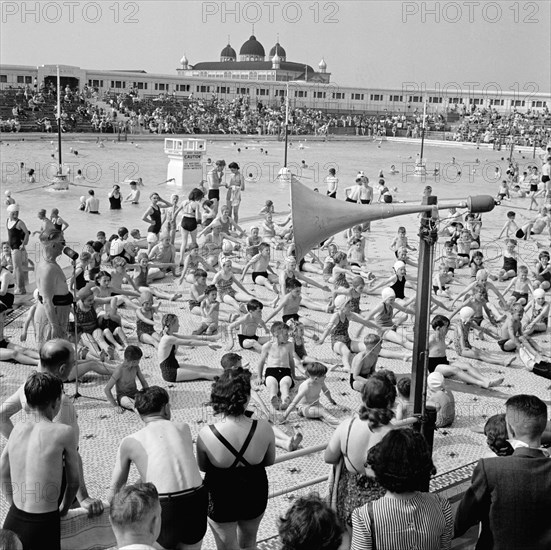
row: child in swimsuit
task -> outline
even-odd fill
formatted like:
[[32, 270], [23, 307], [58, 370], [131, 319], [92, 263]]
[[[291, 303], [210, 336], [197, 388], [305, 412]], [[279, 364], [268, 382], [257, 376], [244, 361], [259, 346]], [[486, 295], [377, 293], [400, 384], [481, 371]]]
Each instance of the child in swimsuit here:
[[154, 314], [159, 306], [154, 307], [153, 302], [153, 295], [149, 290], [145, 290], [140, 294], [139, 301], [140, 306], [136, 311], [136, 325], [138, 340], [143, 343], [156, 347], [161, 339], [161, 335], [155, 331]]
[[270, 260], [270, 245], [267, 243], [261, 243], [258, 247], [259, 252], [249, 260], [243, 269], [241, 280], [243, 281], [248, 270], [253, 265], [252, 280], [254, 284], [266, 287], [269, 290], [275, 292], [276, 296], [276, 300], [279, 293], [277, 285], [278, 278], [269, 264]]
[[320, 363], [315, 362], [307, 364], [306, 369], [307, 378], [299, 387], [297, 394], [288, 407], [283, 416], [282, 421], [285, 422], [292, 411], [297, 408], [298, 414], [306, 418], [315, 419], [320, 419], [331, 426], [337, 425], [340, 421], [323, 407], [320, 402], [320, 396], [322, 391], [332, 405], [337, 406], [336, 402], [332, 397], [330, 392], [326, 385], [325, 381], [328, 370], [326, 366]]
[[[117, 412], [121, 413], [127, 410], [134, 410], [134, 401], [135, 397], [138, 392], [136, 381], [137, 378], [142, 386], [142, 390], [148, 388], [149, 386], [142, 373], [139, 364], [143, 354], [142, 350], [136, 346], [132, 345], [125, 348], [124, 355], [124, 362], [116, 368], [104, 389], [104, 392], [109, 402], [116, 408]], [[116, 400], [112, 394], [112, 388], [115, 387], [116, 393]]]
[[214, 285], [209, 285], [205, 290], [204, 294], [205, 296], [200, 305], [202, 320], [201, 325], [191, 333], [194, 335], [200, 335], [204, 334], [211, 335], [218, 333], [220, 303], [216, 300], [218, 292]]
[[516, 277], [517, 273], [517, 267], [518, 266], [516, 249], [517, 243], [516, 239], [506, 239], [506, 251], [503, 255], [503, 265], [502, 269], [498, 272], [498, 280], [503, 281]]
[[185, 280], [186, 281], [191, 284], [195, 284], [195, 273], [198, 268], [201, 267], [205, 270], [214, 273], [215, 271], [211, 265], [201, 257], [197, 243], [192, 243], [189, 247], [189, 251], [184, 263], [178, 282], [181, 286]]
[[128, 344], [126, 335], [122, 327], [122, 317], [117, 311], [117, 297], [113, 297], [110, 303], [104, 303], [103, 310], [98, 313], [98, 322], [105, 338], [116, 350], [121, 351], [125, 349]]
[[[259, 380], [263, 381], [268, 389], [271, 403], [275, 410], [284, 410], [289, 406], [290, 400], [290, 390], [294, 385], [295, 371], [294, 352], [292, 343], [288, 341], [289, 329], [285, 323], [277, 321], [272, 324], [271, 331], [273, 340], [263, 345], [260, 360], [258, 366], [258, 376]], [[281, 394], [281, 402], [278, 396]]]
[[94, 293], [88, 288], [83, 288], [77, 295], [77, 305], [74, 313], [72, 313], [74, 321], [70, 334], [75, 334], [74, 322], [76, 325], [76, 331], [80, 340], [93, 356], [98, 358], [103, 362], [108, 358], [115, 359], [115, 349], [108, 344], [99, 325], [96, 311], [94, 307], [95, 297]]
[[269, 332], [265, 322], [262, 319], [263, 304], [254, 298], [247, 303], [247, 313], [240, 317], [230, 324], [228, 328], [231, 340], [229, 348], [233, 347], [233, 332], [238, 326], [242, 330], [237, 336], [240, 347], [244, 349], [252, 349], [258, 352], [262, 352], [262, 346], [271, 340], [269, 336], [257, 336], [256, 332], [259, 327], [263, 328], [267, 332]]
[[545, 299], [545, 291], [540, 288], [533, 291], [533, 297], [526, 308], [526, 312], [531, 309], [531, 313], [530, 320], [523, 330], [525, 335], [528, 335], [534, 332], [546, 332], [549, 326], [550, 308], [550, 304]]
[[509, 307], [516, 303], [518, 303], [524, 306], [528, 303], [528, 297], [534, 290], [530, 281], [528, 278], [528, 268], [524, 265], [518, 266], [518, 275], [512, 279], [502, 294], [506, 295], [512, 288], [512, 295], [508, 302]]

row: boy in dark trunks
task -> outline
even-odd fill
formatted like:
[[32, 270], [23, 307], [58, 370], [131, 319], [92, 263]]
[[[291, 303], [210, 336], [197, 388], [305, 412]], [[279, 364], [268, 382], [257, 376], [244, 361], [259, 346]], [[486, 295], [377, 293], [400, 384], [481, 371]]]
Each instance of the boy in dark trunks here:
[[241, 327], [241, 332], [237, 335], [240, 347], [244, 349], [253, 349], [258, 352], [262, 352], [262, 346], [271, 340], [269, 336], [257, 336], [256, 332], [259, 327], [263, 328], [268, 333], [268, 329], [262, 318], [263, 303], [255, 299], [251, 299], [247, 304], [247, 313], [237, 319], [227, 327], [230, 334], [230, 344], [227, 349], [233, 348], [233, 332], [237, 327]]
[[[258, 375], [259, 381], [264, 382], [269, 391], [270, 400], [274, 408], [280, 410], [285, 410], [288, 406], [290, 402], [290, 390], [294, 385], [295, 373], [294, 352], [292, 343], [288, 341], [289, 329], [285, 323], [277, 321], [272, 324], [271, 331], [274, 340], [263, 345], [260, 360], [258, 366]], [[281, 401], [277, 395], [281, 392]]]

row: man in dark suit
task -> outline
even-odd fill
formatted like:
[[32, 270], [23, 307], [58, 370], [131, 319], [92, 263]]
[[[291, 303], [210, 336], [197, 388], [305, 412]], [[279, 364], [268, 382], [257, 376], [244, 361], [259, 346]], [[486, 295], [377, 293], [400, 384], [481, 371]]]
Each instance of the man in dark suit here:
[[541, 448], [541, 437], [547, 422], [547, 406], [538, 397], [527, 395], [516, 395], [506, 401], [506, 420], [509, 437], [516, 449], [511, 456], [481, 459], [473, 472], [472, 484], [461, 501], [455, 519], [455, 536], [463, 535], [472, 525], [483, 523], [476, 550], [542, 550], [551, 548], [551, 460]]

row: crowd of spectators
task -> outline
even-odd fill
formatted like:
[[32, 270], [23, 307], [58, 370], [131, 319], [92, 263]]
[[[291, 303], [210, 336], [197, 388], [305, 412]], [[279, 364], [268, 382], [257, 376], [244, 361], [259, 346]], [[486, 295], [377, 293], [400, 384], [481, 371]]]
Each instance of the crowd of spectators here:
[[514, 111], [508, 114], [501, 114], [497, 110], [483, 108], [474, 110], [471, 114], [463, 113], [461, 121], [454, 133], [452, 139], [459, 142], [472, 142], [496, 145], [510, 143], [512, 138], [515, 145], [524, 146], [533, 146], [535, 141], [536, 145], [548, 143], [551, 138], [551, 115], [547, 107], [541, 112], [528, 110], [524, 113]]
[[[252, 101], [247, 94], [228, 101], [213, 95], [210, 99], [194, 98], [192, 93], [188, 98], [178, 98], [174, 95], [162, 94], [155, 98], [141, 97], [137, 89], [118, 94], [109, 90], [101, 97], [97, 90], [85, 85], [81, 90], [66, 86], [62, 92], [62, 131], [92, 131], [101, 133], [156, 134], [219, 134], [283, 136], [287, 108], [282, 97], [278, 105], [267, 105], [258, 100]], [[427, 113], [427, 131], [446, 132], [445, 138], [455, 141], [494, 144], [504, 144], [509, 136], [513, 136], [515, 144], [527, 146], [548, 141], [551, 137], [551, 116], [547, 107], [542, 111], [528, 110], [522, 113], [515, 110], [507, 114], [483, 107], [461, 105], [451, 109], [460, 119], [451, 127], [445, 112]], [[354, 128], [346, 134], [378, 137], [386, 136], [420, 138], [422, 129], [422, 112], [417, 108], [406, 114], [386, 112], [378, 115], [330, 113], [291, 105], [288, 130], [295, 135], [325, 135], [335, 133], [335, 128]], [[22, 130], [22, 121], [38, 113], [33, 129], [51, 133], [54, 129], [56, 114], [56, 88], [52, 81], [39, 87], [28, 85], [17, 90], [11, 118], [0, 120], [1, 131], [18, 132]], [[97, 103], [101, 99], [105, 108]]]

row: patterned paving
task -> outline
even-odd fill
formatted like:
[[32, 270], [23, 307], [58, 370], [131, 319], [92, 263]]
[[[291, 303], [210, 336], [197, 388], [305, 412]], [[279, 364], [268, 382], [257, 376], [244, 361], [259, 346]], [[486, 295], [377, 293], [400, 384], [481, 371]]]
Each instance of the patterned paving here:
[[[521, 392], [532, 393], [549, 402], [551, 383], [519, 368], [502, 368], [473, 361], [486, 377], [505, 376], [505, 384], [494, 390], [484, 390], [452, 381], [447, 384], [454, 393], [456, 401], [456, 419], [452, 427], [436, 431], [434, 448], [434, 459], [439, 474], [433, 481], [433, 490], [443, 490], [458, 486], [469, 478], [473, 463], [485, 452], [484, 436], [473, 432], [472, 428], [481, 426], [487, 417], [503, 410], [503, 403], [507, 397]], [[108, 488], [118, 443], [123, 437], [139, 429], [142, 421], [132, 413], [117, 414], [104, 399], [103, 388], [107, 380], [91, 373], [82, 380], [79, 391], [85, 396], [77, 400], [81, 436], [80, 444], [89, 494], [105, 498]], [[144, 352], [142, 369], [150, 385], [156, 384], [166, 388], [170, 394], [174, 420], [189, 422], [194, 437], [212, 418], [212, 413], [205, 404], [209, 399], [210, 382], [196, 382], [169, 384], [162, 380], [154, 348], [140, 344]], [[412, 245], [416, 246], [417, 215], [402, 218], [374, 223], [372, 233], [368, 235], [368, 256], [373, 259], [371, 267], [378, 279], [389, 276], [393, 259], [388, 247], [398, 225], [405, 225]], [[329, 473], [330, 469], [323, 461], [321, 452], [310, 456], [275, 465], [268, 470], [271, 491], [276, 491]], [[276, 520], [288, 507], [293, 499], [312, 490], [325, 494], [325, 483], [273, 499], [260, 528], [259, 540], [269, 540], [277, 533]], [[360, 407], [360, 396], [349, 387], [348, 377], [341, 369], [328, 375], [328, 384], [334, 397], [343, 408], [354, 411]], [[320, 421], [304, 421], [293, 414], [285, 429], [289, 430], [297, 423], [304, 434], [303, 447], [326, 443], [334, 429]], [[11, 363], [0, 363], [0, 396], [2, 400], [16, 390], [32, 369]], [[183, 354], [189, 362], [217, 366], [228, 340], [225, 335], [218, 352], [202, 347], [187, 349]], [[161, 312], [175, 313], [180, 317], [181, 333], [190, 333], [199, 323], [199, 319], [189, 315], [186, 301], [163, 302]], [[496, 235], [503, 224], [504, 212], [502, 208], [484, 218], [484, 235]], [[489, 269], [497, 269], [501, 263], [500, 242], [490, 242], [483, 247]], [[388, 368], [400, 375], [411, 374], [411, 363], [380, 358], [378, 368]], [[336, 362], [328, 340], [322, 347], [307, 341], [308, 352], [322, 360]], [[18, 342], [24, 317], [14, 314], [6, 328], [6, 337]], [[520, 256], [528, 262], [538, 251], [534, 242], [519, 241]], [[321, 331], [329, 319], [328, 314], [304, 310], [302, 314], [316, 323]], [[255, 372], [258, 354], [236, 348]], [[373, 308], [379, 299], [375, 295], [362, 298], [361, 309]], [[316, 299], [324, 299], [323, 293], [315, 288], [305, 288], [304, 294]], [[475, 346], [497, 352], [497, 345], [486, 341], [475, 341]], [[174, 281], [169, 280], [158, 286], [173, 293], [178, 289]], [[269, 297], [268, 291], [258, 287], [253, 290], [266, 304]], [[537, 342], [551, 350], [549, 334], [535, 338]], [[215, 547], [210, 531], [204, 545], [207, 550]], [[458, 273], [458, 280], [464, 283], [469, 281], [468, 273], [464, 270]], [[344, 418], [349, 414], [346, 410], [330, 409], [337, 417]], [[0, 522], [7, 513], [4, 500], [0, 504]], [[120, 311], [128, 322], [134, 322], [132, 314], [126, 310]], [[74, 394], [74, 384], [66, 384], [66, 393]], [[401, 329], [412, 335], [413, 327], [411, 323]], [[276, 251], [275, 262], [282, 261], [284, 253]], [[276, 548], [277, 544], [271, 541], [261, 548]], [[131, 343], [137, 344], [136, 336], [128, 331]], [[267, 401], [266, 389], [261, 389], [261, 396]], [[246, 287], [252, 291], [253, 285], [247, 280]], [[448, 358], [452, 359], [456, 356], [450, 349]], [[29, 334], [29, 345], [33, 345], [33, 336]], [[189, 292], [186, 285], [183, 289], [186, 298]], [[132, 471], [131, 480], [136, 479], [136, 472]], [[265, 308], [265, 317], [272, 310]], [[354, 334], [357, 327], [352, 326], [351, 330]], [[284, 452], [278, 448], [278, 456]], [[442, 249], [439, 242], [437, 253]]]

